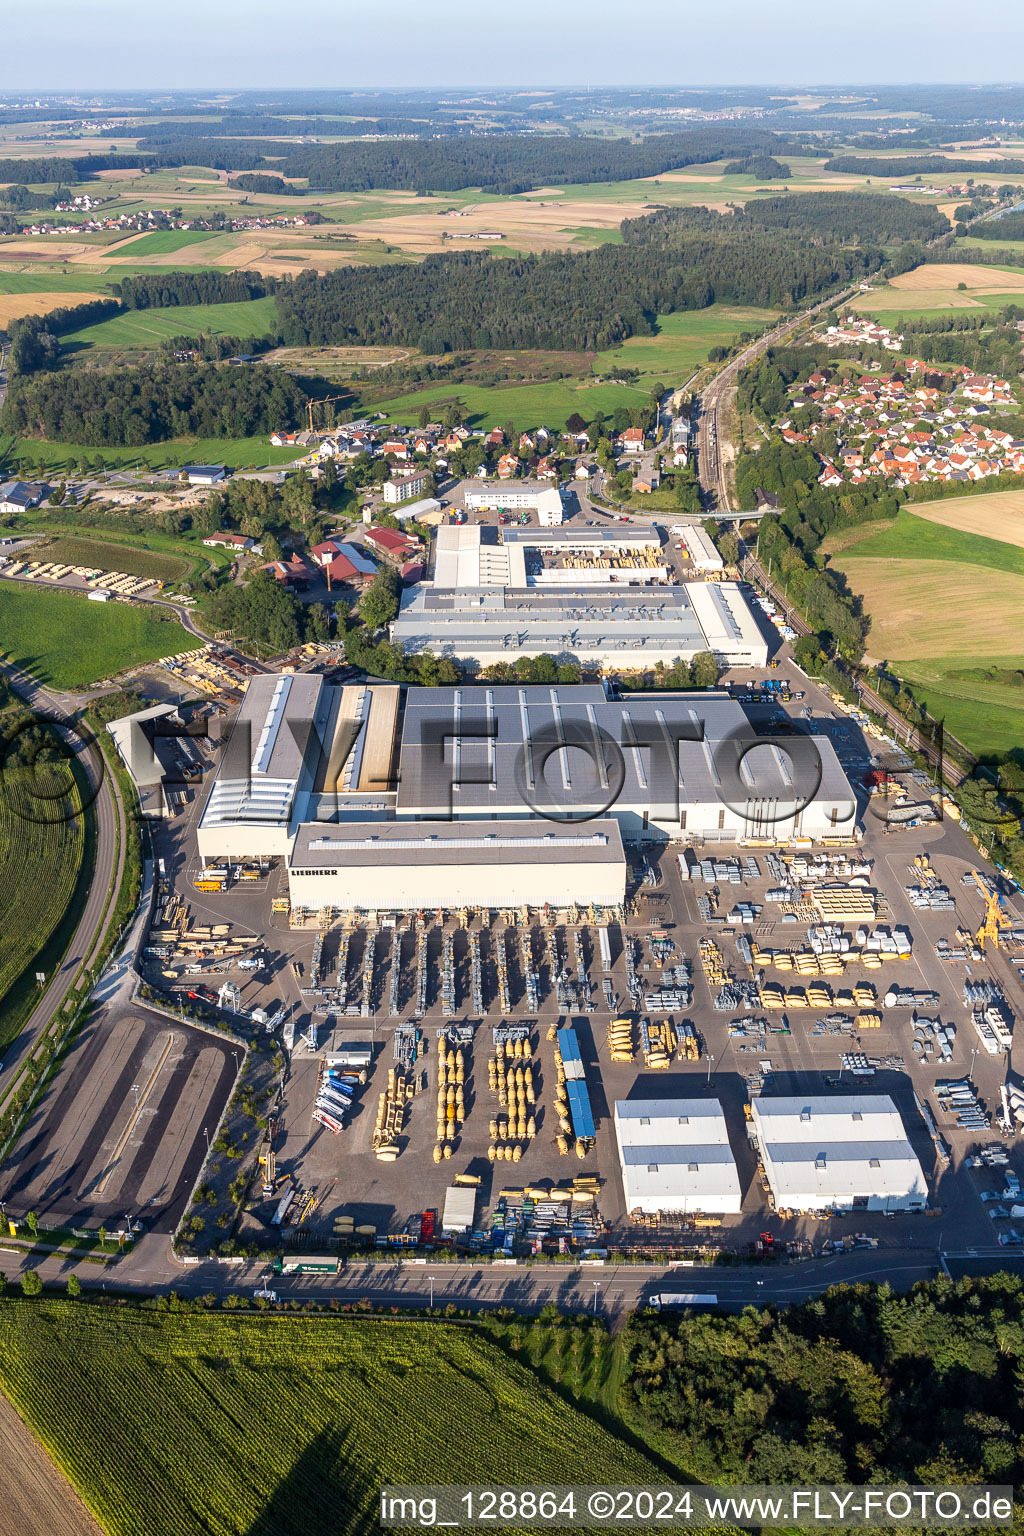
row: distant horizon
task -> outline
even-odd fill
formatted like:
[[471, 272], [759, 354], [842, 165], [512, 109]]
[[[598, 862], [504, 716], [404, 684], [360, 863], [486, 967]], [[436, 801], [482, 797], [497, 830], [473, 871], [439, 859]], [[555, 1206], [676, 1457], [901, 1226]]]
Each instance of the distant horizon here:
[[[956, 0], [899, 0], [878, 15], [878, 25], [852, 29], [847, 15], [804, 0], [780, 0], [769, 15], [759, 0], [720, 0], [714, 9], [683, 16], [674, 0], [653, 0], [627, 15], [607, 0], [520, 0], [514, 18], [484, 15], [466, 0], [438, 0], [428, 9], [415, 0], [392, 0], [384, 13], [366, 13], [330, 0], [310, 0], [295, 28], [269, 0], [156, 0], [142, 9], [129, 0], [40, 0], [12, 8], [5, 27], [9, 58], [31, 62], [44, 47], [54, 84], [31, 89], [46, 92], [123, 90], [128, 80], [144, 91], [360, 89], [359, 84], [337, 85], [338, 74], [387, 74], [394, 89], [469, 89], [704, 88], [739, 87], [778, 88], [780, 79], [805, 80], [833, 70], [841, 77], [825, 89], [904, 85], [908, 59], [923, 86], [967, 83], [949, 80], [950, 59], [965, 55], [964, 12]], [[1008, 58], [1024, 55], [1024, 6], [998, 0], [983, 12], [989, 39], [998, 27], [998, 46], [977, 50], [971, 65], [982, 73], [971, 85], [999, 85], [999, 70]], [[681, 86], [678, 75], [699, 71], [703, 77]], [[424, 77], [447, 80], [448, 85], [423, 87]], [[199, 84], [171, 85], [199, 72]], [[664, 78], [649, 82], [653, 59]]]

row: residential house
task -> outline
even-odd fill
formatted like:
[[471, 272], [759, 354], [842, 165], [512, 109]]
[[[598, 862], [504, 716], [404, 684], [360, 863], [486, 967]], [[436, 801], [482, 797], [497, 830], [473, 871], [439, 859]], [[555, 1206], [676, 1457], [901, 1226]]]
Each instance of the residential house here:
[[294, 554], [286, 560], [271, 561], [260, 568], [269, 572], [286, 590], [297, 591], [306, 590], [314, 579], [313, 571], [301, 555]]
[[239, 554], [252, 552], [258, 555], [264, 550], [262, 544], [258, 544], [250, 537], [237, 533], [218, 531], [203, 538], [202, 542], [205, 547], [221, 547], [229, 549]]
[[298, 433], [294, 431], [277, 431], [272, 434], [270, 441], [273, 446], [277, 447], [294, 445], [297, 441]]
[[506, 480], [514, 478], [519, 467], [519, 461], [516, 455], [510, 453], [502, 456], [498, 461], [497, 471], [499, 479]]
[[642, 453], [644, 449], [644, 434], [641, 428], [631, 427], [624, 430], [619, 437], [619, 445], [625, 453]]

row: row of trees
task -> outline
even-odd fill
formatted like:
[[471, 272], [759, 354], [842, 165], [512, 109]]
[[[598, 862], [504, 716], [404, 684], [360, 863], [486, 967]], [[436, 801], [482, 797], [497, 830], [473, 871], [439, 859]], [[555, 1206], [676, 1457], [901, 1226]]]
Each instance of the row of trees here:
[[105, 446], [138, 446], [183, 435], [203, 438], [264, 436], [283, 425], [298, 426], [308, 395], [291, 376], [277, 369], [219, 367], [213, 364], [193, 363], [184, 365], [123, 368], [107, 374], [68, 370], [13, 376], [0, 417], [0, 429], [20, 435], [36, 435], [72, 443]]
[[953, 174], [967, 173], [972, 177], [982, 174], [1004, 175], [1024, 172], [1024, 159], [1012, 158], [984, 160], [976, 160], [939, 154], [912, 156], [886, 157], [863, 157], [842, 155], [831, 158], [825, 164], [825, 170], [860, 176], [899, 179], [902, 183], [913, 177], [947, 172]]

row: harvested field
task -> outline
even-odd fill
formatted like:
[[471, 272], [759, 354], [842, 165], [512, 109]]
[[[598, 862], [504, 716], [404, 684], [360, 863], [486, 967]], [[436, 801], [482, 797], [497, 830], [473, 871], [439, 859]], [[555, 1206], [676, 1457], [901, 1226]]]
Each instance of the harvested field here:
[[69, 307], [104, 297], [100, 292], [41, 292], [14, 294], [0, 294], [0, 329], [11, 321], [29, 314], [45, 314], [60, 307]]
[[1024, 290], [1024, 272], [1018, 269], [960, 264], [926, 264], [909, 272], [901, 274], [892, 280], [889, 286], [898, 290], [915, 293], [928, 293], [956, 288], [962, 281], [969, 291], [975, 290], [981, 292]]
[[3, 1509], [5, 1529], [23, 1536], [103, 1536], [102, 1528], [90, 1513], [72, 1485], [54, 1463], [6, 1397], [0, 1392], [0, 1505]]
[[1020, 547], [1024, 547], [1024, 490], [1011, 490], [987, 495], [960, 497], [928, 503], [915, 504], [912, 508], [914, 515], [935, 524], [965, 532], [983, 536]]
[[945, 560], [886, 560], [853, 556], [833, 561], [833, 567], [843, 570], [852, 591], [861, 596], [873, 622], [867, 644], [872, 657], [894, 660], [923, 660], [958, 653], [964, 662], [1023, 651], [1019, 614], [1024, 606], [1024, 576]]
[[419, 254], [462, 248], [476, 231], [500, 231], [509, 243], [519, 249], [537, 250], [569, 247], [579, 227], [616, 228], [624, 219], [639, 217], [646, 206], [639, 200], [634, 203], [589, 201], [583, 202], [563, 201], [551, 206], [516, 197], [501, 204], [468, 204], [460, 215], [446, 216], [433, 212], [404, 213], [359, 222], [360, 237], [376, 237]]

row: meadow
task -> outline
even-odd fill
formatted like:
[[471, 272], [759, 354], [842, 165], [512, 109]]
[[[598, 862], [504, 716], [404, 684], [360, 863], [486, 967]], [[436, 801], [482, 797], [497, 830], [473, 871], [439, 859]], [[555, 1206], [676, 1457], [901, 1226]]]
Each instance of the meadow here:
[[229, 303], [132, 310], [67, 334], [63, 339], [65, 348], [113, 351], [156, 348], [168, 338], [203, 334], [235, 336], [245, 338], [267, 334], [274, 331], [277, 325], [277, 307], [273, 296], [259, 299]]
[[74, 689], [107, 678], [127, 668], [193, 647], [197, 643], [170, 614], [140, 605], [130, 607], [119, 602], [97, 603], [78, 595], [5, 581], [0, 589], [0, 649], [50, 689]]
[[[894, 525], [877, 532], [868, 525], [862, 536], [831, 555], [830, 569], [841, 571], [872, 619], [866, 647], [872, 659], [888, 661], [910, 684], [935, 717], [945, 718], [948, 728], [974, 752], [1005, 752], [1024, 744], [1024, 691], [1011, 677], [1024, 663], [1024, 653], [1019, 616], [1024, 604], [1024, 548], [936, 522], [901, 509]], [[957, 498], [955, 502], [935, 503], [934, 511], [975, 499]]]
[[4, 473], [12, 473], [10, 461], [18, 461], [22, 475], [56, 476], [73, 475], [83, 457], [92, 464], [98, 459], [109, 470], [147, 469], [157, 471], [193, 464], [225, 464], [231, 470], [289, 465], [300, 451], [294, 447], [274, 448], [265, 437], [236, 439], [226, 438], [169, 440], [136, 447], [106, 446], [97, 450], [57, 440], [30, 438], [15, 438], [8, 451]]
[[1011, 267], [936, 263], [923, 266], [899, 275], [886, 285], [874, 288], [853, 300], [849, 307], [853, 310], [866, 314], [919, 316], [952, 308], [984, 308], [993, 310], [1024, 301], [1024, 270]]
[[610, 415], [619, 405], [638, 406], [649, 400], [649, 389], [639, 386], [582, 383], [577, 381], [564, 380], [536, 384], [487, 387], [457, 384], [434, 386], [376, 404], [375, 408], [385, 411], [392, 420], [411, 426], [416, 425], [422, 405], [434, 407], [453, 400], [460, 401], [465, 411], [468, 426], [490, 429], [511, 420], [519, 431], [543, 425], [561, 430], [570, 414], [578, 413], [587, 421], [599, 410]]
[[174, 253], [189, 246], [196, 245], [218, 238], [218, 233], [211, 231], [183, 230], [164, 229], [151, 231], [132, 241], [130, 247], [131, 257]]
[[157, 1314], [47, 1298], [33, 1303], [6, 1301], [0, 1314], [0, 1385], [111, 1536], [298, 1536], [311, 1530], [341, 1536], [375, 1527], [381, 1483], [545, 1485], [553, 1482], [656, 1484], [665, 1480], [659, 1464], [568, 1403], [527, 1368], [501, 1351], [480, 1328], [438, 1322], [306, 1317], [239, 1318], [224, 1314]]
[[768, 327], [778, 317], [773, 311], [716, 304], [702, 310], [681, 312], [657, 316], [657, 335], [631, 337], [618, 348], [595, 354], [594, 371], [606, 375], [618, 368], [640, 369], [645, 383], [665, 382], [674, 386], [706, 362], [709, 349], [714, 346], [730, 346], [738, 334], [745, 331], [759, 332]]

